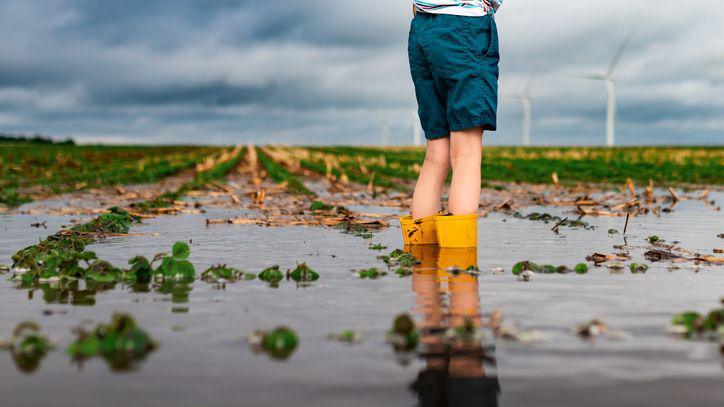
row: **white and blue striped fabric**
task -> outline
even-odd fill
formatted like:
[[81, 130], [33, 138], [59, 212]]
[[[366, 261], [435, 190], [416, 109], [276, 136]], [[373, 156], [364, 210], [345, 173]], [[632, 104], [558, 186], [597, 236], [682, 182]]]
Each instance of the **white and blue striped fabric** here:
[[465, 16], [483, 16], [489, 14], [494, 14], [504, 0], [413, 0], [413, 3], [418, 11], [429, 13], [458, 15]]

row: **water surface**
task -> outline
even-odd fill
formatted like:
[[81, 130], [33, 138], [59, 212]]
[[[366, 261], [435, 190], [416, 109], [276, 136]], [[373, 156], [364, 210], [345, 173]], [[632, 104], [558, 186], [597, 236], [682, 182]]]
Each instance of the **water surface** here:
[[[593, 252], [613, 253], [613, 245], [625, 244], [622, 234], [608, 235], [609, 228], [623, 229], [623, 218], [587, 218], [596, 231], [562, 228], [557, 236], [549, 228], [553, 225], [493, 215], [479, 220], [479, 249], [473, 254], [483, 274], [477, 277], [448, 275], [436, 267], [438, 261], [465, 261], [447, 253], [425, 252], [426, 266], [411, 277], [400, 278], [392, 274], [378, 280], [360, 280], [350, 270], [384, 265], [368, 247], [370, 242], [386, 244], [389, 251], [400, 246], [399, 227], [392, 226], [369, 241], [331, 229], [299, 227], [270, 228], [235, 225], [205, 225], [204, 219], [235, 215], [231, 212], [211, 212], [207, 214], [159, 217], [134, 227], [132, 231], [148, 235], [107, 239], [90, 247], [102, 258], [125, 268], [130, 257], [168, 251], [175, 240], [191, 241], [191, 258], [199, 272], [217, 262], [256, 272], [277, 263], [285, 270], [305, 261], [321, 275], [320, 280], [305, 289], [285, 280], [275, 289], [258, 280], [227, 285], [225, 291], [197, 280], [186, 302], [159, 292], [135, 293], [122, 286], [90, 296], [81, 306], [41, 291], [16, 290], [10, 282], [0, 278], [0, 337], [7, 338], [17, 322], [34, 319], [58, 345], [31, 374], [17, 369], [7, 352], [0, 353], [0, 387], [4, 406], [128, 406], [280, 406], [354, 406], [443, 405], [452, 400], [488, 405], [517, 406], [603, 405], [714, 406], [724, 405], [724, 367], [715, 344], [683, 341], [665, 334], [672, 314], [689, 309], [704, 312], [717, 306], [724, 293], [724, 267], [683, 263], [678, 270], [668, 270], [668, 263], [654, 263], [646, 274], [612, 274], [602, 266], [585, 275], [535, 275], [530, 283], [521, 282], [509, 272], [515, 262], [528, 259], [541, 263], [574, 265]], [[77, 367], [63, 352], [72, 339], [71, 328], [83, 322], [107, 322], [114, 311], [130, 312], [161, 346], [132, 372], [114, 372], [99, 358]], [[632, 218], [626, 239], [634, 261], [642, 263], [648, 235], [655, 234], [707, 255], [724, 242], [716, 236], [724, 231], [721, 213], [694, 201], [684, 201], [670, 215]], [[548, 340], [533, 345], [495, 340], [474, 346], [442, 345], [432, 333], [459, 326], [466, 317], [478, 322], [499, 308], [505, 319], [527, 329], [539, 329]], [[6, 215], [0, 216], [0, 263], [7, 263], [15, 250], [33, 243], [71, 221], [69, 217]], [[255, 329], [268, 329], [280, 325], [292, 326], [300, 337], [300, 346], [286, 362], [251, 352], [243, 337]], [[421, 354], [396, 355], [384, 336], [396, 314], [411, 311], [420, 326], [426, 327]], [[571, 333], [571, 327], [594, 318], [603, 319], [611, 329], [625, 332], [627, 339], [584, 341]], [[351, 345], [328, 340], [327, 334], [353, 328], [362, 332], [362, 342]], [[29, 227], [31, 223], [47, 220], [48, 230]], [[506, 274], [492, 274], [490, 267], [504, 267]]]

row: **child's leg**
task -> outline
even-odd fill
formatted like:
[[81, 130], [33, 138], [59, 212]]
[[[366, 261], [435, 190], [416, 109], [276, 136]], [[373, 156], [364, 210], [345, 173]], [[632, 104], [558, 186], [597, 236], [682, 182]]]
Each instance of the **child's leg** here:
[[448, 174], [450, 170], [450, 139], [446, 137], [427, 141], [425, 159], [415, 189], [413, 196], [412, 209], [412, 215], [414, 219], [418, 219], [430, 216], [438, 212], [441, 207], [441, 201], [442, 191]]
[[453, 175], [449, 196], [448, 209], [454, 215], [464, 215], [477, 213], [480, 201], [481, 185], [482, 136], [483, 129], [479, 127], [451, 133], [450, 150]]

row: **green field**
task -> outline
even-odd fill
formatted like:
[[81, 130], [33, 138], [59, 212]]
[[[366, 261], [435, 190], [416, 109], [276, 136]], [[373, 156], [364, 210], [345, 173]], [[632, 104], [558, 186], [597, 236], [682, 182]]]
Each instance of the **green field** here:
[[0, 147], [0, 203], [12, 206], [32, 200], [30, 189], [53, 193], [105, 186], [154, 182], [192, 167], [207, 157], [222, 151], [217, 147], [174, 146], [86, 146], [21, 143], [2, 143]]
[[[21, 143], [2, 143], [0, 147], [0, 204], [15, 206], [33, 200], [33, 194], [42, 195], [106, 186], [155, 182], [189, 168], [223, 151], [220, 147], [196, 146], [86, 146]], [[639, 184], [651, 182], [660, 186], [695, 184], [724, 185], [724, 147], [635, 147], [613, 148], [563, 147], [484, 147], [483, 174], [486, 181], [538, 183], [552, 183], [554, 172], [562, 184], [585, 182], [620, 185], [630, 178]], [[301, 181], [303, 171], [385, 188], [399, 188], [399, 180], [415, 180], [424, 159], [424, 149], [410, 147], [388, 148], [336, 146], [322, 147], [282, 147], [268, 146], [267, 150], [281, 155], [288, 168], [275, 164], [264, 152], [259, 151], [259, 160], [268, 173], [279, 182], [284, 180], [294, 188], [307, 193]]]
[[[703, 184], [724, 185], [724, 147], [631, 147], [613, 148], [565, 147], [485, 147], [483, 154], [483, 172], [485, 180], [537, 183], [552, 183], [552, 173], [557, 174], [561, 183], [589, 182], [606, 184], [623, 183], [629, 178], [639, 183], [646, 183], [650, 180], [659, 185]], [[337, 157], [341, 168], [356, 174], [360, 162], [380, 176], [414, 179], [424, 158], [424, 150], [420, 148], [364, 148], [340, 147], [310, 147], [309, 151]]]

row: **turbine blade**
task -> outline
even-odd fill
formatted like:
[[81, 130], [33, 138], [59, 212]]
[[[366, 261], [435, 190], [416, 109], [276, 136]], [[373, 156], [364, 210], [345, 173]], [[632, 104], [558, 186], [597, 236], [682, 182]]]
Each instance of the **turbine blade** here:
[[606, 80], [606, 76], [605, 75], [595, 74], [592, 74], [588, 75], [578, 75], [574, 77], [578, 79], [593, 80]]
[[629, 45], [632, 39], [635, 34], [635, 30], [632, 30], [627, 36], [617, 50], [606, 72], [606, 77], [611, 77], [613, 74], [616, 67], [620, 61], [622, 56], [626, 49]]

